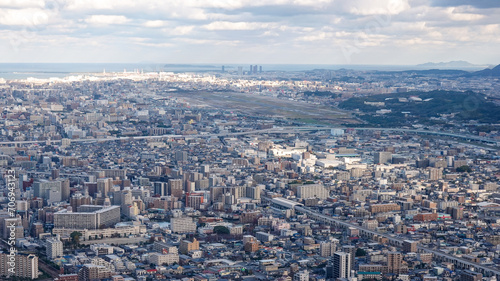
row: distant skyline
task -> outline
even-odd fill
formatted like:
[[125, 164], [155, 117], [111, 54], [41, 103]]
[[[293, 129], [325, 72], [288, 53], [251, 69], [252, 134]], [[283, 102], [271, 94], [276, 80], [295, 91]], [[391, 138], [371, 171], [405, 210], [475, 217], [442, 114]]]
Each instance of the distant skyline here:
[[461, 0], [280, 0], [176, 0], [172, 1], [96, 0], [0, 0], [0, 63], [119, 63], [123, 62], [247, 64], [315, 64], [412, 65], [430, 62], [442, 62], [462, 60], [475, 64], [500, 64], [500, 54], [497, 50], [500, 42], [500, 1], [492, 0], [467, 1]]

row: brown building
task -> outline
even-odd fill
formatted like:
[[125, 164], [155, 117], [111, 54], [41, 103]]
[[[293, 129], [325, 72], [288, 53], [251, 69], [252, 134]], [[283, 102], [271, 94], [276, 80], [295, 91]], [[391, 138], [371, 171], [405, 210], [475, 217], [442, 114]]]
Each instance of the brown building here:
[[417, 252], [417, 247], [418, 243], [416, 241], [408, 240], [404, 240], [403, 243], [403, 251], [406, 252], [413, 252], [413, 253]]
[[464, 270], [461, 274], [460, 276], [460, 280], [463, 281], [481, 281], [483, 276], [482, 275], [481, 273], [468, 270]]
[[388, 204], [378, 204], [370, 205], [369, 209], [372, 214], [385, 212], [398, 211], [400, 210], [400, 206], [398, 204], [390, 203]]
[[452, 210], [452, 219], [456, 220], [460, 220], [463, 219], [464, 214], [464, 210], [463, 207], [454, 207]]
[[81, 281], [87, 281], [100, 280], [108, 278], [112, 275], [110, 270], [103, 266], [101, 266], [90, 264], [85, 264], [80, 270], [78, 273], [78, 280]]
[[179, 249], [180, 253], [184, 254], [188, 254], [190, 251], [199, 250], [199, 243], [194, 237], [193, 242], [191, 242], [187, 240], [182, 240], [180, 243]]
[[408, 271], [408, 267], [402, 263], [403, 261], [403, 254], [399, 252], [389, 252], [387, 258], [387, 263], [388, 271], [389, 273], [398, 274], [406, 273]]
[[[13, 276], [25, 278], [34, 279], [38, 278], [38, 257], [32, 254], [27, 255], [25, 254], [17, 253], [15, 256], [15, 265], [14, 272]], [[0, 276], [12, 276], [10, 271], [8, 270], [12, 267], [8, 264], [10, 258], [8, 254], [0, 253]]]
[[436, 221], [438, 217], [438, 214], [436, 213], [422, 213], [415, 215], [413, 218], [414, 221], [426, 222], [429, 221]]
[[244, 245], [245, 252], [251, 252], [251, 253], [255, 252], [259, 250], [259, 246], [258, 242], [252, 242], [254, 241], [250, 242], [249, 242]]

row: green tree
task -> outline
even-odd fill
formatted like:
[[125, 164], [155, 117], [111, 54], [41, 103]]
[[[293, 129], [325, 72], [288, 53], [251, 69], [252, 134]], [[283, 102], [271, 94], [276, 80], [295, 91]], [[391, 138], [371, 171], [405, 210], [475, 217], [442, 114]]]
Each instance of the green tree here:
[[71, 233], [70, 236], [74, 245], [78, 245], [80, 241], [80, 238], [82, 235], [80, 232], [76, 231], [75, 231]]
[[363, 249], [362, 248], [358, 248], [356, 251], [355, 256], [357, 257], [366, 256], [367, 254], [367, 252]]
[[461, 166], [456, 169], [457, 172], [462, 172], [460, 173], [465, 172], [469, 173], [473, 170], [467, 165], [463, 165], [465, 166]]
[[227, 227], [223, 226], [215, 226], [214, 229], [214, 233], [219, 234], [230, 234], [230, 231]]

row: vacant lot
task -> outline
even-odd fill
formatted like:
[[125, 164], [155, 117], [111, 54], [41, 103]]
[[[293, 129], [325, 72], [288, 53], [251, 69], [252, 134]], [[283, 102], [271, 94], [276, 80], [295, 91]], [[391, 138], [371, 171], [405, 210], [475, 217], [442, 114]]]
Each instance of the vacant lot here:
[[307, 123], [334, 124], [353, 123], [360, 123], [356, 120], [347, 112], [334, 108], [322, 105], [318, 105], [302, 102], [277, 98], [269, 96], [258, 95], [256, 94], [220, 92], [194, 92], [192, 93], [174, 93], [173, 95], [183, 99], [194, 106], [198, 106], [209, 107], [217, 109], [223, 109], [240, 113], [251, 116], [259, 116], [277, 118], [285, 118]]

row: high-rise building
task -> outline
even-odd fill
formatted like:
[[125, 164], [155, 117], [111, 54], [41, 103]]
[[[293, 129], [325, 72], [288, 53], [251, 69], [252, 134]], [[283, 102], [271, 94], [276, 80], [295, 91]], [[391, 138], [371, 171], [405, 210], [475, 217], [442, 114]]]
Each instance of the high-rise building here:
[[41, 179], [34, 182], [33, 187], [34, 196], [42, 198], [49, 204], [69, 200], [69, 180], [60, 180], [50, 181]]
[[54, 226], [57, 228], [66, 228], [89, 229], [98, 229], [102, 227], [109, 227], [113, 226], [120, 221], [120, 206], [107, 206], [109, 207], [93, 205], [83, 205], [78, 208], [78, 212], [74, 212], [64, 209], [53, 214], [54, 220]]
[[464, 211], [463, 207], [456, 206], [458, 207], [452, 207], [452, 219], [456, 220], [460, 220], [463, 219], [464, 215]]
[[97, 179], [97, 192], [101, 194], [99, 195], [102, 197], [107, 197], [109, 192], [110, 192], [111, 188], [113, 185], [113, 179], [111, 178], [99, 178], [101, 179]]
[[329, 194], [329, 191], [321, 184], [307, 184], [309, 185], [305, 185], [299, 186], [297, 188], [297, 197], [302, 199], [309, 198], [315, 198], [324, 199], [328, 198]]
[[52, 259], [63, 256], [63, 243], [59, 240], [58, 236], [57, 238], [53, 238], [47, 239], [46, 244], [46, 254], [47, 258]]
[[182, 198], [183, 192], [183, 180], [181, 179], [169, 179], [168, 183], [169, 185], [169, 194], [167, 194], [177, 198]]
[[105, 279], [111, 277], [112, 273], [109, 269], [104, 266], [91, 264], [84, 264], [83, 266], [78, 273], [78, 280], [81, 281], [89, 281], [100, 280]]
[[186, 151], [176, 151], [175, 156], [176, 161], [179, 162], [187, 162], [188, 160], [188, 156]]
[[171, 218], [171, 228], [172, 232], [177, 233], [191, 233], [196, 232], [197, 227], [195, 222], [193, 222], [192, 218], [188, 217], [179, 217], [175, 218]]
[[168, 183], [164, 182], [154, 182], [153, 185], [154, 195], [167, 196], [168, 194]]
[[439, 168], [430, 168], [429, 171], [429, 180], [434, 181], [440, 180], [442, 177], [442, 170]]
[[329, 257], [333, 255], [336, 251], [337, 247], [337, 244], [332, 242], [326, 241], [328, 242], [321, 242], [320, 244], [320, 248], [319, 252], [321, 257]]
[[401, 270], [401, 268], [403, 257], [402, 253], [398, 252], [389, 252], [387, 256], [387, 261], [388, 271], [391, 273], [398, 274], [402, 273]]
[[376, 164], [380, 164], [391, 163], [392, 161], [392, 153], [390, 152], [375, 152], [374, 155], [374, 163]]
[[409, 240], [404, 240], [403, 243], [403, 251], [406, 252], [411, 252], [416, 253], [417, 251], [417, 244], [419, 244], [415, 241]]
[[342, 248], [342, 252], [344, 252], [350, 254], [351, 268], [355, 266], [355, 259], [356, 247], [351, 245], [343, 245]]
[[10, 260], [9, 254], [0, 253], [0, 276], [12, 276], [20, 277], [25, 278], [34, 279], [38, 278], [38, 257], [33, 254], [26, 255], [26, 254], [17, 253], [15, 256], [15, 268], [13, 276], [8, 270], [11, 268], [9, 264]]
[[180, 242], [179, 251], [180, 253], [184, 254], [188, 254], [190, 251], [199, 250], [199, 242], [194, 238], [192, 242], [187, 240], [183, 240]]
[[339, 252], [335, 252], [332, 258], [332, 262], [331, 271], [332, 269], [331, 277], [335, 280], [338, 278], [350, 278], [351, 276], [351, 267], [352, 269], [350, 255], [349, 253]]
[[263, 185], [256, 185], [258, 186], [253, 186], [247, 187], [246, 192], [246, 196], [249, 198], [256, 200], [260, 200], [261, 198], [261, 190], [263, 189]]

